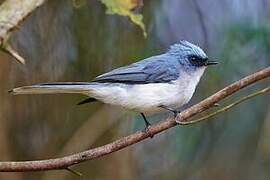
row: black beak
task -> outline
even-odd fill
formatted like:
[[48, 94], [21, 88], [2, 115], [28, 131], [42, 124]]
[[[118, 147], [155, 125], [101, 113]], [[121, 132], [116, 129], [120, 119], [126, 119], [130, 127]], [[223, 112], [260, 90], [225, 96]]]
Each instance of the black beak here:
[[211, 65], [215, 65], [219, 63], [216, 61], [207, 61], [205, 65], [207, 66]]

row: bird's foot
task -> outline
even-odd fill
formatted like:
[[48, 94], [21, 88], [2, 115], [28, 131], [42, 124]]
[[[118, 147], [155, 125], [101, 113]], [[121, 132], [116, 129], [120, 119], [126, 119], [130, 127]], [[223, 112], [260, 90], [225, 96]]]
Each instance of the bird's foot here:
[[174, 115], [174, 118], [178, 117], [176, 116], [181, 112], [176, 110], [175, 110], [173, 111]]
[[147, 121], [147, 120], [144, 114], [142, 112], [141, 114], [144, 120], [145, 124], [145, 129], [144, 127], [143, 132], [150, 135], [150, 138], [153, 138], [155, 136], [149, 132], [149, 129], [151, 125], [151, 123]]
[[151, 125], [149, 125], [145, 127], [142, 131], [146, 134], [150, 136], [150, 138], [153, 138], [155, 136], [152, 134], [151, 133], [149, 130], [149, 129]]
[[219, 107], [221, 105], [219, 103], [215, 103], [214, 102], [213, 107]]

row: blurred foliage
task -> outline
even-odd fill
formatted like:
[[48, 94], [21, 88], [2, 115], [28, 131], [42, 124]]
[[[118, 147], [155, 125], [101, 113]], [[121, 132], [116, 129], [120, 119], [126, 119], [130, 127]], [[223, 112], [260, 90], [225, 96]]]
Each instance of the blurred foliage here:
[[86, 0], [72, 0], [73, 5], [75, 8], [79, 8], [85, 5], [86, 4]]
[[[221, 53], [223, 62], [225, 67], [232, 68], [232, 72], [237, 76], [237, 73], [245, 74], [251, 71], [255, 68], [264, 67], [269, 65], [270, 49], [270, 28], [267, 23], [259, 22], [256, 26], [246, 22], [242, 22], [237, 24], [233, 24], [226, 28], [224, 35], [223, 52]], [[233, 64], [237, 64], [237, 66], [233, 66]], [[242, 68], [237, 68], [240, 66]]]

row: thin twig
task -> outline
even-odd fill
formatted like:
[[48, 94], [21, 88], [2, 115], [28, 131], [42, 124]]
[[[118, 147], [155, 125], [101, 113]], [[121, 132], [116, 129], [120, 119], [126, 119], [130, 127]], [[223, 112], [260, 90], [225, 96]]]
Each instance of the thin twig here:
[[15, 60], [22, 64], [25, 64], [25, 59], [21, 56], [8, 44], [9, 45], [5, 45], [2, 47], [0, 49], [8, 54], [14, 58], [15, 58]]
[[65, 169], [75, 175], [81, 177], [84, 175], [80, 172], [70, 168], [71, 167], [66, 167]]
[[206, 49], [208, 49], [208, 33], [206, 24], [205, 19], [205, 17], [199, 3], [198, 4], [197, 0], [193, 0], [193, 5], [194, 3], [195, 10], [197, 13], [199, 22], [201, 26], [202, 32], [204, 39], [204, 47], [203, 45], [204, 49], [208, 50]]
[[204, 120], [207, 120], [221, 113], [226, 111], [235, 106], [243, 102], [256, 96], [261, 95], [270, 91], [270, 87], [267, 87], [267, 88], [257, 91], [247, 96], [245, 96], [234, 102], [214, 112], [200, 118], [194, 120], [182, 122], [178, 123], [181, 125], [186, 125], [195, 124], [200, 122]]
[[105, 145], [95, 148], [63, 157], [59, 158], [43, 160], [29, 161], [23, 161], [19, 162], [13, 161], [0, 162], [0, 171], [5, 172], [11, 172], [34, 171], [48, 170], [57, 169], [63, 169], [79, 163], [97, 158], [115, 152], [139, 142], [153, 135], [157, 134], [175, 126], [179, 123], [186, 121], [191, 117], [211, 107], [216, 103], [235, 93], [236, 92], [245, 87], [268, 77], [270, 77], [270, 67], [269, 67], [248, 76], [230, 85], [219, 91], [206, 99], [178, 114], [176, 118], [168, 118], [156, 124], [151, 125], [148, 129], [148, 132], [142, 131], [138, 131], [130, 135]]

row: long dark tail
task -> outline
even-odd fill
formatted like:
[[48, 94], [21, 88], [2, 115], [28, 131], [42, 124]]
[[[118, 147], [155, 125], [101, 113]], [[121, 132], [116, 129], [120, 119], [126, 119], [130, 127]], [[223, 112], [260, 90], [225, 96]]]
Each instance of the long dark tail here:
[[9, 91], [11, 93], [14, 95], [27, 94], [48, 94], [67, 93], [76, 93], [89, 95], [91, 91], [92, 84], [91, 83], [83, 82], [58, 82], [56, 83], [45, 83], [27, 86], [26, 86], [15, 88]]

